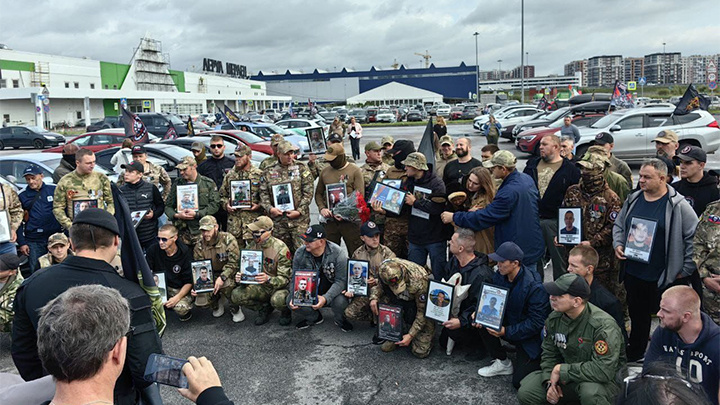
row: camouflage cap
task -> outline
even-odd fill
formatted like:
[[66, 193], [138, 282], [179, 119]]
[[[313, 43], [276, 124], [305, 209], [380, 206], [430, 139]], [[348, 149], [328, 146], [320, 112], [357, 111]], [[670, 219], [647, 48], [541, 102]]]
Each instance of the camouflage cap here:
[[419, 170], [425, 170], [425, 171], [429, 170], [426, 157], [420, 152], [413, 152], [408, 155], [405, 160], [402, 161], [401, 164], [412, 167]]
[[66, 235], [62, 233], [57, 233], [53, 234], [48, 238], [48, 242], [47, 247], [49, 248], [58, 244], [63, 244], [61, 245], [67, 246], [69, 245], [69, 241]]
[[277, 144], [277, 152], [280, 154], [285, 154], [291, 151], [293, 151], [297, 149], [295, 147], [291, 142], [283, 140]]
[[589, 147], [587, 153], [593, 154], [597, 154], [601, 156], [606, 157], [609, 161], [609, 152], [603, 146], [599, 145], [594, 145]]
[[381, 144], [384, 146], [386, 144], [394, 144], [394, 138], [391, 136], [384, 136], [381, 140]]
[[603, 170], [610, 164], [607, 158], [598, 154], [594, 154], [588, 152], [582, 159], [576, 162], [576, 165], [589, 170]]
[[272, 230], [274, 225], [273, 221], [267, 216], [259, 216], [254, 222], [247, 224], [248, 229], [252, 231], [258, 231], [262, 230], [267, 231]]
[[376, 142], [375, 141], [371, 141], [365, 145], [365, 151], [380, 151], [382, 148], [382, 146]]
[[657, 134], [656, 138], [651, 141], [654, 142], [658, 142], [666, 144], [673, 142], [678, 142], [678, 136], [676, 132], [671, 130], [662, 130]]
[[204, 147], [203, 143], [198, 141], [192, 143], [191, 148], [192, 151], [202, 151]]
[[217, 224], [216, 218], [210, 215], [207, 215], [200, 219], [199, 224], [199, 229], [202, 230], [206, 231], [213, 230], [214, 228]]
[[191, 166], [195, 166], [198, 164], [193, 156], [186, 156], [181, 159], [181, 160], [176, 166], [176, 168], [182, 170], [186, 169]]
[[452, 137], [448, 135], [445, 135], [441, 137], [439, 141], [441, 146], [447, 144], [453, 146], [453, 142]]
[[492, 157], [488, 160], [483, 162], [483, 166], [487, 168], [491, 168], [496, 166], [511, 167], [516, 167], [517, 158], [509, 151], [505, 150], [500, 150], [495, 152]]
[[345, 154], [345, 151], [343, 145], [338, 143], [339, 144], [334, 144], [328, 145], [326, 153], [324, 155], [324, 159], [329, 162], [335, 160], [337, 157]]
[[271, 137], [271, 146], [277, 146], [280, 142], [284, 140], [284, 139], [283, 135], [279, 134], [273, 134]]
[[379, 276], [384, 284], [388, 286], [395, 295], [397, 295], [405, 291], [406, 287], [405, 276], [404, 278], [405, 268], [400, 259], [390, 259], [383, 261], [378, 270]]
[[234, 155], [238, 157], [246, 156], [247, 155], [251, 155], [252, 151], [250, 147], [243, 143], [239, 143], [234, 152]]

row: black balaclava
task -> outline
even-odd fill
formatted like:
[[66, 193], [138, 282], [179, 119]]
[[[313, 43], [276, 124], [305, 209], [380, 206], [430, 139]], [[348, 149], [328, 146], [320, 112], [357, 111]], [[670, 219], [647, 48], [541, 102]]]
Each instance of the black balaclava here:
[[73, 167], [73, 169], [76, 168], [76, 155], [74, 154], [63, 154], [61, 158]]
[[330, 166], [335, 169], [339, 170], [343, 168], [347, 162], [347, 158], [345, 154], [340, 154], [342, 155], [337, 156], [334, 160], [330, 161]]
[[396, 151], [393, 157], [394, 161], [394, 165], [397, 169], [404, 170], [405, 166], [401, 162], [405, 160], [409, 154], [415, 152], [415, 150], [413, 142], [408, 140], [398, 140], [393, 146], [392, 150]]

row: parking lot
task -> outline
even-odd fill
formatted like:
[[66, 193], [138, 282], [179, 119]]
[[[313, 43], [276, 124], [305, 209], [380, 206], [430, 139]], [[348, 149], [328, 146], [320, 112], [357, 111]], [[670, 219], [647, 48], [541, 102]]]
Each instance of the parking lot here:
[[[458, 347], [450, 357], [436, 347], [427, 359], [417, 360], [406, 348], [385, 354], [370, 342], [373, 333], [368, 324], [356, 323], [354, 332], [344, 333], [333, 324], [331, 314], [325, 309], [325, 323], [301, 331], [277, 325], [279, 315], [276, 311], [268, 324], [258, 327], [253, 324], [255, 313], [246, 310], [247, 321], [239, 324], [232, 323], [229, 312], [219, 319], [213, 318], [209, 309], [195, 309], [192, 321], [181, 324], [174, 313], [168, 313], [168, 326], [163, 342], [165, 353], [177, 357], [206, 356], [213, 361], [228, 395], [237, 403], [284, 403], [305, 404], [328, 403], [363, 404], [414, 403], [517, 404], [509, 376], [486, 379], [477, 376], [477, 369], [489, 363], [489, 359], [471, 362], [465, 359], [466, 352]], [[424, 127], [365, 128], [363, 143], [390, 135], [397, 139], [409, 139], [419, 144]], [[479, 156], [479, 150], [486, 141], [468, 125], [448, 125], [448, 133], [455, 138], [468, 135], [472, 138], [474, 155]], [[10, 355], [10, 336], [0, 333], [0, 372], [15, 372]], [[170, 388], [162, 387], [166, 404], [189, 403]], [[499, 147], [512, 151], [519, 157], [518, 167], [521, 171], [528, 156], [515, 150], [514, 144], [502, 139]], [[30, 149], [6, 150], [1, 155], [37, 152]], [[708, 158], [719, 165], [717, 153]], [[313, 213], [317, 216], [317, 208], [313, 205]]]

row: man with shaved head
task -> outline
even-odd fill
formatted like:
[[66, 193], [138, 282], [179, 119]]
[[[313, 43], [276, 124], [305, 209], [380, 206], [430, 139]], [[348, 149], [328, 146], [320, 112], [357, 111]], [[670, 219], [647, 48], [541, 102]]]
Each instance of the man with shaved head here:
[[69, 143], [64, 146], [62, 153], [62, 158], [59, 165], [55, 170], [52, 176], [53, 182], [54, 184], [58, 184], [59, 180], [65, 175], [75, 170], [76, 166], [76, 157], [75, 155], [79, 149], [77, 145], [73, 143]]
[[462, 137], [457, 140], [455, 148], [457, 159], [450, 161], [446, 164], [442, 174], [442, 178], [446, 188], [446, 192], [448, 195], [454, 192], [464, 190], [463, 180], [473, 168], [480, 166], [483, 162], [471, 156], [471, 142], [469, 138]]
[[657, 315], [660, 321], [660, 327], [653, 333], [650, 345], [645, 355], [645, 360], [643, 365], [644, 371], [655, 362], [666, 362], [670, 367], [674, 365], [679, 376], [684, 379], [702, 385], [709, 399], [716, 405], [720, 402], [720, 327], [713, 322], [711, 318], [700, 310], [700, 298], [691, 286], [682, 285], [669, 288], [663, 293]]

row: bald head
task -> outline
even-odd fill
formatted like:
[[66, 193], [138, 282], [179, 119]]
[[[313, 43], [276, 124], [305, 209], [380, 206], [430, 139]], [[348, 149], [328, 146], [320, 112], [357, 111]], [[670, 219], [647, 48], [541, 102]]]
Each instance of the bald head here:
[[692, 287], [684, 285], [680, 285], [678, 286], [674, 286], [666, 290], [662, 295], [662, 300], [666, 302], [676, 310], [685, 313], [689, 313], [694, 317], [699, 316], [701, 303], [698, 295]]

